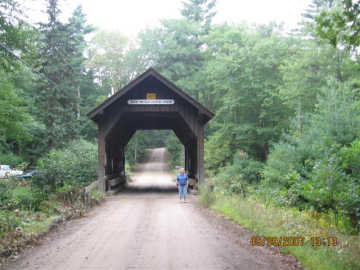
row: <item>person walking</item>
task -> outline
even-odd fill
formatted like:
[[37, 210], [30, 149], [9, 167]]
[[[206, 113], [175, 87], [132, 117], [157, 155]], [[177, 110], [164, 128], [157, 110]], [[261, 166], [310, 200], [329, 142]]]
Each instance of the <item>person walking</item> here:
[[185, 203], [186, 199], [188, 184], [188, 176], [185, 172], [184, 168], [181, 168], [178, 175], [177, 176], [177, 185], [179, 193], [179, 196], [180, 202], [183, 197]]

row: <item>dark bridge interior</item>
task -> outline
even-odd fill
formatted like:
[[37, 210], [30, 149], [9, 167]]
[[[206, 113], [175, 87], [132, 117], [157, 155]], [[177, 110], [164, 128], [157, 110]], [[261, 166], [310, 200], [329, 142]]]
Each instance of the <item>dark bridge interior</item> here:
[[[151, 68], [145, 72], [92, 111], [87, 115], [98, 124], [99, 164], [99, 179], [104, 178], [104, 191], [109, 190], [114, 186], [123, 180], [125, 167], [125, 147], [137, 130], [166, 129], [173, 130], [176, 135], [184, 146], [185, 150], [185, 169], [189, 172], [189, 176], [200, 182], [204, 181], [203, 180], [204, 125], [215, 115], [213, 113], [193, 99], [188, 95], [164, 77]], [[147, 100], [149, 93], [156, 95], [151, 98], [154, 104], [131, 104], [128, 100], [133, 100], [140, 101]], [[156, 103], [165, 100], [170, 100], [172, 104], [166, 104]]]

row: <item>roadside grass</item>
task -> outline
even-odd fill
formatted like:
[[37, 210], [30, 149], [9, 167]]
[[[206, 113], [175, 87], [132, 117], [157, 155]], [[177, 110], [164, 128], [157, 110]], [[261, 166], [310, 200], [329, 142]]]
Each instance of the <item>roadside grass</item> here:
[[32, 235], [41, 235], [50, 231], [51, 227], [55, 224], [62, 220], [62, 216], [61, 215], [57, 215], [55, 216], [51, 216], [31, 223], [27, 226], [24, 227], [24, 232], [29, 234]]
[[40, 212], [24, 211], [14, 211], [12, 212], [6, 212], [5, 214], [8, 221], [9, 226], [5, 232], [0, 233], [0, 265], [8, 257], [16, 257], [19, 252], [28, 244], [36, 242], [38, 238], [48, 232], [53, 225], [57, 223], [61, 218], [61, 216], [49, 216], [45, 214]]
[[[295, 255], [305, 269], [314, 270], [353, 270], [360, 269], [360, 236], [341, 233], [331, 221], [332, 217], [329, 215], [321, 215], [311, 210], [300, 211], [294, 208], [280, 207], [272, 205], [266, 205], [257, 198], [250, 196], [245, 199], [240, 196], [231, 195], [226, 195], [218, 191], [214, 193], [207, 189], [201, 191], [200, 201], [202, 200], [213, 209], [226, 215], [236, 222], [249, 229], [254, 232], [254, 236], [269, 237], [296, 237], [303, 236], [305, 241], [303, 246], [289, 246], [280, 248], [282, 253]], [[312, 236], [324, 238], [331, 237], [336, 237], [338, 242], [336, 246], [327, 246], [327, 241], [322, 246], [313, 246], [310, 240]], [[209, 196], [209, 192], [214, 194]]]
[[[28, 245], [36, 244], [39, 239], [57, 225], [67, 220], [83, 216], [86, 211], [93, 206], [101, 203], [105, 198], [103, 194], [95, 190], [90, 191], [88, 198], [85, 200], [75, 194], [73, 190], [69, 189], [60, 193], [54, 194], [42, 202], [39, 211], [16, 209], [9, 210], [5, 209], [0, 209], [0, 266], [9, 258], [16, 258], [21, 251]], [[75, 196], [70, 198], [66, 195]], [[68, 199], [72, 199], [70, 204]]]

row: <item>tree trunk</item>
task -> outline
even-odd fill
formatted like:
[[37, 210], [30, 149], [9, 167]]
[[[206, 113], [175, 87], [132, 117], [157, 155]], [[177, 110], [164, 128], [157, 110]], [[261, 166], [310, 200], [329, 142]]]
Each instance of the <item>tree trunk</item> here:
[[77, 91], [78, 98], [77, 105], [77, 120], [80, 120], [81, 115], [80, 108], [81, 97], [80, 92], [80, 86], [78, 86]]

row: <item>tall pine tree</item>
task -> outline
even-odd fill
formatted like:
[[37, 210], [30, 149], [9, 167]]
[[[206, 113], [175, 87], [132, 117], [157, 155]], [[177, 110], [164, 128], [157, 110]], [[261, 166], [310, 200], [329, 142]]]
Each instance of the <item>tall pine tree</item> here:
[[59, 19], [60, 12], [58, 0], [49, 0], [47, 9], [48, 19], [48, 23], [40, 25], [40, 31], [42, 35], [42, 43], [39, 60], [40, 71], [46, 79], [39, 81], [39, 86], [37, 90], [36, 99], [38, 107], [38, 115], [46, 127], [47, 133], [44, 139], [47, 150], [53, 147], [60, 147], [64, 145], [69, 141], [78, 137], [80, 110], [80, 85], [83, 78], [85, 77], [83, 73], [84, 70], [83, 65], [84, 60], [83, 53], [85, 46], [84, 36], [91, 30], [85, 26], [85, 18], [80, 8], [76, 9], [68, 23], [62, 23]]
[[203, 89], [201, 88], [203, 77], [201, 73], [202, 68], [207, 57], [206, 44], [206, 38], [210, 30], [212, 17], [215, 15], [214, 9], [215, 5], [215, 1], [203, 0], [189, 0], [184, 3], [183, 9], [180, 11], [185, 18], [177, 19], [163, 20], [160, 28], [143, 32], [140, 36], [142, 50], [143, 50], [149, 63], [154, 66], [172, 80], [198, 100], [203, 101], [202, 96]]

